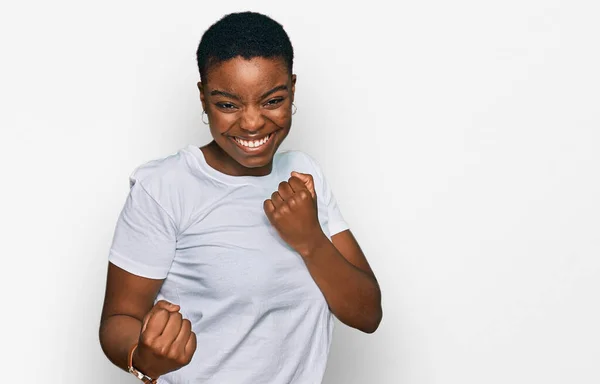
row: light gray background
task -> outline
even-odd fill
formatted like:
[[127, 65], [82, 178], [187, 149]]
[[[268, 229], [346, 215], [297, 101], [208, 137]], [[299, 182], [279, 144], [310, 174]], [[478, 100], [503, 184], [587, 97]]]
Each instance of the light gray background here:
[[297, 111], [292, 132], [283, 147], [305, 150], [322, 164], [345, 215], [380, 280], [384, 299], [384, 320], [375, 335], [365, 335], [338, 324], [325, 383], [363, 384], [600, 383], [600, 278], [600, 116], [599, 2], [565, 0], [446, 1], [409, 1], [397, 3], [374, 0], [352, 4], [317, 1], [248, 2], [162, 1], [39, 1], [3, 2], [0, 8], [0, 37], [2, 257], [1, 372], [6, 383], [136, 383], [109, 363], [99, 348], [97, 330], [103, 295], [108, 250], [117, 216], [127, 196], [128, 176], [137, 164], [167, 155], [188, 144], [204, 144], [210, 136], [201, 122], [194, 51], [203, 31], [226, 12], [249, 9], [266, 12], [284, 24], [296, 48]]

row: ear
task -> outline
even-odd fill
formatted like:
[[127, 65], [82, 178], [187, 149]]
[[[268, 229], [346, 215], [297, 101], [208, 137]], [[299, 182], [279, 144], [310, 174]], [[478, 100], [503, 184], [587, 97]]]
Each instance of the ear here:
[[206, 110], [206, 106], [205, 101], [204, 90], [202, 82], [198, 82], [197, 84], [199, 91], [200, 99], [202, 106], [203, 110], [207, 111]]
[[294, 73], [291, 77], [291, 84], [292, 82], [291, 91], [291, 97], [292, 103], [294, 100], [295, 90], [295, 86], [297, 77]]

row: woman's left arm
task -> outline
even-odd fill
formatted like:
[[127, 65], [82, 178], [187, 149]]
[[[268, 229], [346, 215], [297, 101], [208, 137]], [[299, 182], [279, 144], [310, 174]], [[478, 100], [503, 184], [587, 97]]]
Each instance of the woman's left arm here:
[[348, 228], [333, 235], [330, 241], [323, 231], [318, 219], [317, 210], [317, 199], [312, 175], [294, 172], [292, 177], [286, 182], [281, 182], [278, 188], [264, 204], [265, 213], [282, 238], [301, 255], [311, 275], [323, 294], [333, 314], [341, 321], [347, 325], [367, 333], [373, 333], [378, 327], [382, 318], [381, 293], [376, 279], [358, 243]]
[[311, 275], [323, 294], [332, 312], [340, 321], [349, 326], [367, 333], [373, 333], [378, 327], [382, 318], [381, 293], [377, 280], [363, 252], [350, 230], [345, 230], [332, 236], [331, 241], [323, 234], [316, 236], [309, 247], [307, 247], [300, 252]]

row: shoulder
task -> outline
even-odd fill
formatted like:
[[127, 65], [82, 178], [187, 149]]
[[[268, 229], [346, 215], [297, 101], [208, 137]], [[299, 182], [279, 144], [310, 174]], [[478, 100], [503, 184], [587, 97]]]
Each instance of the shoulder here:
[[151, 186], [157, 184], [162, 184], [166, 182], [172, 181], [182, 174], [187, 173], [187, 168], [185, 160], [181, 151], [167, 156], [150, 160], [140, 164], [132, 172], [129, 177], [130, 187], [137, 183], [140, 183], [144, 186]]
[[276, 156], [278, 156], [277, 161], [279, 167], [289, 172], [293, 171], [310, 174], [315, 178], [323, 178], [321, 168], [314, 158], [305, 152], [298, 150], [287, 150], [278, 153]]
[[186, 207], [186, 201], [188, 192], [195, 182], [193, 171], [190, 165], [190, 159], [182, 149], [177, 152], [163, 157], [153, 159], [142, 163], [133, 170], [129, 177], [129, 185], [132, 190], [137, 189], [141, 192], [145, 193], [170, 215], [175, 222], [180, 223], [184, 218], [181, 213]]

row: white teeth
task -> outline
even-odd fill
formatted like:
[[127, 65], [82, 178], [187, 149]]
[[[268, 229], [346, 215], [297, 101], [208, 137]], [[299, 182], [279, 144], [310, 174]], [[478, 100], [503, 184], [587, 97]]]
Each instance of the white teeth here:
[[235, 137], [235, 140], [243, 146], [253, 148], [258, 147], [264, 144], [270, 139], [271, 135], [272, 134], [270, 134], [265, 137], [259, 140], [249, 141], [243, 140], [239, 138]]

